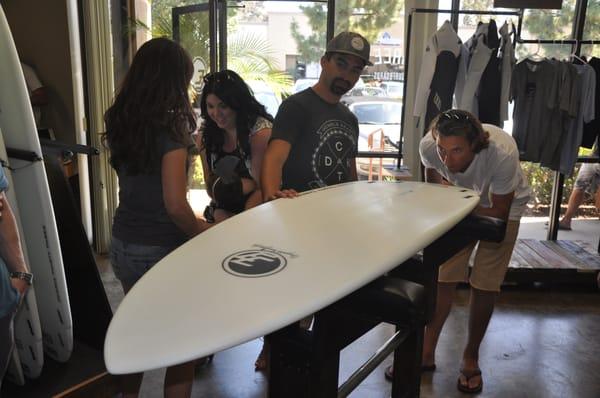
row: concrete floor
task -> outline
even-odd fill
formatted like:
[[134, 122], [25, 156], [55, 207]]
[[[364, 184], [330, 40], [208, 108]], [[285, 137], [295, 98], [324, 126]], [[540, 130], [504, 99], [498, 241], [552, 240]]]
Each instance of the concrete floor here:
[[[600, 295], [595, 288], [538, 286], [525, 289], [514, 287], [506, 288], [501, 295], [482, 347], [480, 363], [483, 371], [484, 387], [481, 397], [553, 397], [600, 398], [600, 341], [597, 334], [600, 329]], [[266, 396], [266, 379], [263, 373], [253, 371], [253, 364], [262, 344], [259, 339], [216, 354], [213, 362], [197, 370], [192, 397], [250, 398]], [[453, 309], [440, 339], [436, 361], [438, 369], [434, 373], [424, 374], [421, 390], [422, 397], [460, 397], [464, 395], [455, 389], [461, 354], [466, 337], [468, 289], [460, 289]], [[341, 355], [340, 383], [357, 368], [386, 340], [394, 333], [391, 325], [380, 325], [344, 350]], [[391, 386], [383, 377], [383, 368], [392, 362], [389, 358], [371, 374], [350, 397], [389, 397]], [[161, 397], [164, 369], [146, 373], [141, 390], [141, 397]]]
[[[480, 353], [480, 363], [485, 385], [480, 397], [598, 398], [600, 393], [600, 295], [595, 287], [566, 286], [558, 285], [514, 286], [506, 287], [500, 296]], [[192, 397], [250, 398], [266, 396], [266, 379], [263, 373], [255, 372], [253, 363], [263, 343], [258, 339], [216, 354], [213, 362], [197, 370]], [[423, 375], [421, 397], [461, 397], [465, 395], [457, 391], [456, 384], [462, 351], [466, 338], [468, 289], [459, 289], [456, 302], [440, 338], [437, 354], [437, 371]], [[341, 355], [340, 383], [344, 380], [394, 333], [391, 325], [380, 325], [344, 350]], [[391, 386], [383, 377], [383, 368], [392, 362], [389, 357], [350, 396], [368, 398], [389, 397]], [[585, 240], [592, 251], [597, 245], [600, 232], [600, 220], [575, 220], [572, 231], [560, 231], [559, 239]], [[122, 292], [104, 257], [99, 263], [102, 277], [112, 305], [116, 307], [122, 298]], [[163, 369], [145, 373], [141, 397], [162, 397]], [[545, 239], [544, 219], [524, 219], [519, 237]], [[196, 198], [198, 206], [203, 206], [204, 195]]]

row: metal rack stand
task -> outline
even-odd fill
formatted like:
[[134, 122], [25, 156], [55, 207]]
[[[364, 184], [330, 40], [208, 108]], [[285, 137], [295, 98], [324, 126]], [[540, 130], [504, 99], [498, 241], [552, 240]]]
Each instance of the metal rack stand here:
[[[523, 10], [515, 11], [488, 11], [458, 10], [414, 8], [412, 8], [408, 17], [407, 27], [406, 46], [404, 62], [404, 69], [405, 83], [403, 89], [403, 102], [401, 116], [399, 150], [399, 162], [402, 158], [404, 128], [406, 125], [406, 105], [407, 90], [406, 77], [408, 77], [410, 57], [410, 48], [412, 25], [412, 21], [414, 14], [436, 14], [465, 15], [493, 15], [518, 16], [518, 26], [520, 27], [523, 14]], [[520, 28], [517, 32], [517, 37], [520, 37]]]
[[[579, 21], [585, 14], [585, 9], [579, 11], [574, 23], [576, 39], [557, 40], [539, 39], [521, 39], [522, 22], [524, 13], [524, 9], [516, 11], [486, 11], [434, 9], [415, 8], [410, 11], [408, 18], [407, 27], [406, 48], [404, 62], [404, 77], [408, 76], [410, 57], [410, 46], [412, 26], [412, 22], [414, 14], [451, 14], [454, 21], [458, 15], [498, 15], [517, 16], [518, 20], [515, 44], [571, 44], [576, 46], [574, 53], [578, 56], [581, 50], [581, 45], [595, 45], [600, 44], [600, 41], [594, 40], [583, 40], [583, 24]], [[550, 218], [547, 237], [547, 240], [554, 241], [557, 239], [558, 227], [558, 221], [563, 191], [564, 181], [564, 175], [557, 171], [554, 178], [550, 207]], [[402, 152], [403, 144], [404, 128], [406, 125], [406, 109], [404, 100], [401, 113], [401, 130], [400, 137], [399, 154], [398, 159], [401, 160], [403, 156]], [[589, 163], [596, 163], [600, 162], [600, 158], [583, 157], [579, 157], [576, 162]], [[403, 91], [403, 98], [407, 97], [407, 85], [405, 81]], [[598, 245], [598, 251], [600, 254], [600, 239]]]
[[[558, 225], [560, 213], [560, 208], [562, 200], [565, 176], [558, 171], [555, 171], [551, 199], [547, 240], [552, 241], [557, 240], [558, 232]], [[516, 42], [520, 44], [556, 44], [560, 45], [567, 44], [575, 45], [574, 54], [579, 56], [581, 51], [581, 45], [599, 45], [600, 41], [594, 40], [583, 40], [577, 39], [555, 40], [542, 39], [538, 40], [532, 39], [521, 39], [518, 34]], [[600, 158], [594, 157], [578, 157], [577, 163], [600, 163]], [[596, 250], [600, 253], [600, 239]]]

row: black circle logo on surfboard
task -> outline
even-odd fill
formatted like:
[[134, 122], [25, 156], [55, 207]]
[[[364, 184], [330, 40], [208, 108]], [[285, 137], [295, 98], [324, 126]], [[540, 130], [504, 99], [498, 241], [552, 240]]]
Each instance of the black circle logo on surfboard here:
[[252, 278], [257, 277], [264, 277], [272, 275], [282, 270], [287, 264], [286, 258], [277, 252], [266, 250], [253, 249], [251, 250], [246, 250], [234, 253], [225, 258], [222, 264], [223, 268], [226, 272], [235, 276]]

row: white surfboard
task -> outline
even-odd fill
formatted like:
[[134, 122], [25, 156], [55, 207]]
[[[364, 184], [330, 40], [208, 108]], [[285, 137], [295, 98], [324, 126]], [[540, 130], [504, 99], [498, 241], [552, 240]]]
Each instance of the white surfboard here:
[[113, 318], [106, 336], [104, 352], [107, 369], [114, 374], [137, 372], [173, 365], [226, 349], [274, 331], [319, 310], [354, 291], [397, 266], [428, 245], [461, 220], [478, 204], [479, 198], [474, 192], [460, 188], [412, 182], [394, 183], [355, 182], [309, 192], [294, 199], [279, 199], [244, 212], [217, 225], [189, 241], [166, 257], [141, 278], [124, 299]]
[[[19, 310], [14, 319], [14, 332], [16, 351], [19, 357], [19, 363], [14, 365], [15, 368], [22, 367], [24, 375], [31, 379], [37, 378], [41, 373], [43, 365], [43, 353], [42, 334], [35, 293], [35, 283], [29, 289]], [[12, 174], [8, 166], [7, 157], [1, 130], [0, 131], [0, 159], [7, 162], [4, 166], [4, 172], [9, 183], [9, 188], [5, 194], [13, 212], [17, 225], [21, 239], [22, 248], [26, 263], [30, 264], [26, 243], [24, 237], [24, 233], [20, 219], [20, 213], [14, 192], [13, 185]]]
[[[13, 186], [19, 205], [22, 223], [32, 271], [35, 275], [37, 303], [42, 327], [44, 349], [47, 354], [58, 361], [63, 362], [69, 359], [73, 345], [72, 324], [64, 270], [52, 204], [43, 162], [33, 162], [11, 159]], [[3, 133], [6, 147], [33, 152], [41, 156], [41, 149], [23, 75], [14, 43], [4, 12], [0, 5], [0, 127]]]

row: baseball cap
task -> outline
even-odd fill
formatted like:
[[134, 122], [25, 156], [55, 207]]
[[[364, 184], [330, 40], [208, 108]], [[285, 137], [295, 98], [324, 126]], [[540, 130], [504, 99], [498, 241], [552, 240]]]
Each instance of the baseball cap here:
[[370, 51], [370, 44], [364, 37], [357, 33], [345, 31], [347, 32], [341, 32], [329, 41], [326, 48], [326, 52], [334, 52], [354, 55], [364, 60], [367, 65], [374, 65], [369, 61]]

